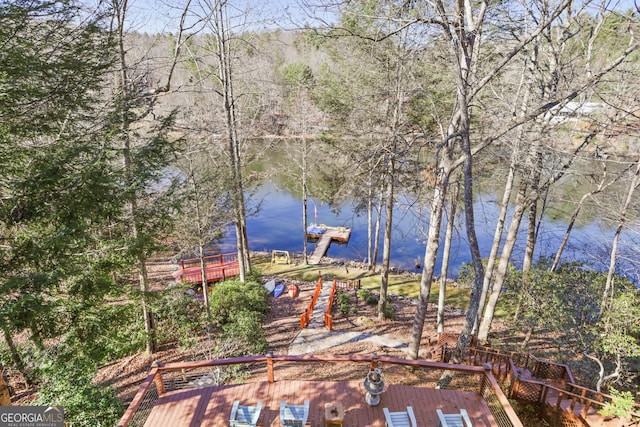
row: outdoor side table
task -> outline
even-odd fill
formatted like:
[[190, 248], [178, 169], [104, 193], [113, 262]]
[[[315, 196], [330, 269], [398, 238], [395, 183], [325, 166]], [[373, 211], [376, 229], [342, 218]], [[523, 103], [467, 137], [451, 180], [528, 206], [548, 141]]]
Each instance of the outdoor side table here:
[[344, 418], [344, 409], [341, 403], [325, 403], [325, 427], [342, 427]]

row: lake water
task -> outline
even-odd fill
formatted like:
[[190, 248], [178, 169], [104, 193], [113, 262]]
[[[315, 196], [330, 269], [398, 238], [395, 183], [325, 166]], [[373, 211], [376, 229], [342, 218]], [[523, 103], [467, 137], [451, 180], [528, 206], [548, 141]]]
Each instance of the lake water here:
[[[302, 253], [303, 248], [302, 201], [287, 191], [281, 190], [267, 182], [260, 186], [254, 196], [255, 202], [249, 202], [248, 208], [261, 201], [261, 207], [257, 215], [248, 218], [247, 223], [250, 250], [255, 251], [287, 250], [293, 253]], [[409, 205], [408, 201], [399, 200], [394, 213], [394, 228], [391, 251], [391, 262], [393, 266], [411, 271], [422, 271], [416, 268], [416, 263], [422, 264], [425, 248], [425, 235], [428, 225], [428, 209]], [[343, 226], [352, 228], [351, 238], [348, 244], [340, 245], [332, 243], [327, 256], [359, 261], [366, 260], [367, 244], [367, 214], [357, 215], [349, 203], [333, 208], [309, 198], [308, 207], [309, 222], [314, 222], [314, 204], [318, 212], [317, 223], [333, 226]], [[584, 260], [598, 270], [607, 270], [609, 261], [609, 251], [615, 230], [598, 221], [584, 225], [574, 227], [569, 244], [563, 254], [563, 260]], [[488, 256], [493, 238], [498, 209], [494, 196], [480, 195], [474, 205], [477, 235], [483, 258]], [[536, 256], [554, 256], [566, 230], [566, 222], [545, 219], [540, 227]], [[462, 265], [471, 261], [462, 217], [458, 215], [456, 219], [456, 229], [451, 251], [449, 277], [457, 277]], [[218, 250], [225, 252], [235, 252], [235, 234], [232, 226], [219, 244]], [[522, 260], [527, 230], [523, 225], [512, 260], [518, 267]], [[623, 234], [622, 252], [633, 256], [633, 233]], [[639, 267], [624, 267], [626, 276], [637, 282], [634, 271]], [[380, 238], [379, 263], [382, 255], [382, 231]], [[436, 275], [440, 275], [440, 255], [436, 268]], [[309, 242], [308, 251], [313, 252], [314, 244]]]

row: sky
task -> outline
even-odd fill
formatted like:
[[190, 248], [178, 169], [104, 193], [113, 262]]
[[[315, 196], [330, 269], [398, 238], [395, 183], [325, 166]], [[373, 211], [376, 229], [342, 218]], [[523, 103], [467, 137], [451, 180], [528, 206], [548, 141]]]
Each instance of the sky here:
[[[244, 28], [253, 28], [257, 30], [268, 28], [274, 28], [289, 29], [302, 27], [306, 24], [318, 24], [313, 22], [303, 4], [312, 4], [337, 2], [340, 0], [229, 0], [229, 4], [234, 6], [236, 16], [243, 16]], [[152, 33], [163, 32], [171, 32], [175, 30], [183, 7], [187, 0], [129, 0], [131, 24], [130, 30]], [[605, 0], [609, 8], [623, 11], [640, 6], [640, 0]], [[326, 12], [316, 7], [312, 13], [319, 16], [330, 17]], [[192, 0], [192, 5], [203, 2], [212, 0]], [[595, 0], [592, 4], [600, 4], [602, 0]], [[88, 3], [100, 0], [84, 0]], [[255, 22], [248, 22], [251, 18]], [[581, 0], [576, 0], [577, 4]]]
[[[257, 30], [268, 28], [279, 28], [286, 29], [299, 28], [310, 21], [304, 10], [297, 0], [232, 0], [228, 4], [233, 5], [229, 13], [232, 18], [242, 17], [243, 28], [253, 28]], [[175, 31], [186, 0], [129, 0], [130, 8], [131, 30], [150, 33]], [[192, 1], [191, 5], [196, 5], [199, 1]], [[241, 19], [234, 19], [236, 23]]]

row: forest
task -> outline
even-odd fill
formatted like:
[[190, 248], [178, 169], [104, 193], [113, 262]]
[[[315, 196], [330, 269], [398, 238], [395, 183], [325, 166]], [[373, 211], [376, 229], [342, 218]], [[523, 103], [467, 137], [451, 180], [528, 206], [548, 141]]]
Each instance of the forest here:
[[[378, 312], [382, 321], [387, 309], [394, 210], [402, 193], [430, 208], [419, 292], [409, 348], [410, 358], [417, 359], [430, 296], [440, 292], [439, 312], [443, 309], [448, 256], [456, 212], [460, 213], [472, 261], [460, 279], [470, 288], [465, 320], [456, 351], [459, 358], [474, 336], [486, 343], [499, 306], [510, 313], [512, 327], [528, 339], [540, 330], [573, 332], [562, 349], [584, 358], [594, 388], [638, 393], [640, 357], [640, 261], [637, 256], [640, 172], [640, 10], [612, 0], [447, 1], [359, 0], [306, 4], [307, 22], [285, 28], [261, 21], [259, 11], [231, 1], [189, 1], [171, 9], [177, 14], [169, 32], [146, 32], [134, 25], [128, 0], [107, 0], [94, 7], [76, 1], [18, 0], [0, 2], [0, 185], [0, 366], [5, 375], [18, 376], [38, 389], [33, 404], [63, 405], [70, 422], [116, 424], [124, 408], [110, 387], [92, 381], [99, 367], [139, 352], [153, 353], [166, 341], [195, 346], [192, 337], [207, 334], [222, 342], [232, 336], [240, 344], [226, 357], [264, 352], [259, 325], [266, 309], [259, 270], [253, 268], [246, 222], [260, 203], [246, 204], [256, 183], [276, 176], [301, 199], [300, 235], [313, 220], [306, 203], [311, 194], [331, 206], [349, 198], [368, 219], [368, 265], [380, 274]], [[204, 304], [188, 297], [180, 285], [160, 291], [150, 289], [149, 268], [157, 257], [204, 258], [228, 226], [235, 231], [240, 274], [236, 282], [204, 294]], [[491, 182], [499, 212], [490, 253], [481, 253], [476, 236], [474, 202], [480, 180]], [[583, 251], [607, 255], [591, 264], [562, 256], [575, 224], [595, 220], [615, 229], [609, 241], [593, 241]], [[569, 224], [554, 258], [534, 258], [541, 221], [560, 216]], [[524, 233], [527, 242], [524, 257], [514, 260], [514, 243]], [[276, 153], [283, 162], [268, 168], [260, 161]], [[441, 271], [436, 271], [436, 258], [443, 258]]]

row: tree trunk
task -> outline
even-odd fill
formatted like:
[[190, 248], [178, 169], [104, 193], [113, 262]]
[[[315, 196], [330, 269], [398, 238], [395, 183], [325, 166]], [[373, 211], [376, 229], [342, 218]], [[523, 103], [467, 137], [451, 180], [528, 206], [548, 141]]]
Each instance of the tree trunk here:
[[490, 286], [494, 274], [497, 256], [499, 250], [509, 205], [509, 202], [513, 189], [517, 156], [514, 149], [511, 156], [511, 160], [508, 174], [500, 206], [500, 211], [488, 260], [483, 280], [483, 285], [480, 300], [480, 304], [477, 316], [473, 330], [475, 334], [479, 328], [480, 320], [482, 314], [486, 303], [487, 296]]
[[[122, 137], [122, 161], [126, 182], [127, 189], [134, 180], [131, 157], [131, 126], [130, 115], [131, 111], [130, 98], [132, 91], [128, 74], [128, 67], [126, 59], [126, 49], [124, 45], [124, 29], [126, 8], [116, 8], [117, 17], [118, 45], [119, 64], [120, 69], [117, 75], [117, 87], [120, 92], [119, 110], [120, 118], [120, 129]], [[137, 254], [137, 261], [138, 275], [146, 337], [146, 354], [152, 354], [158, 349], [155, 335], [153, 314], [149, 308], [147, 300], [148, 288], [148, 276], [145, 257], [141, 254]], [[137, 212], [137, 195], [133, 192], [127, 201], [127, 209], [131, 219], [131, 234], [135, 242], [140, 238], [139, 216]]]
[[211, 313], [209, 299], [207, 278], [206, 275], [206, 265], [205, 258], [206, 254], [203, 242], [200, 242], [198, 246], [198, 250], [200, 261], [201, 277], [202, 283], [201, 283], [203, 294], [203, 301], [207, 315], [207, 319], [211, 319]]
[[308, 196], [307, 191], [307, 146], [306, 139], [304, 136], [302, 139], [302, 185], [303, 213], [302, 221], [303, 223], [303, 261], [304, 265], [308, 265], [308, 248], [307, 235], [308, 219], [307, 200]]
[[[377, 265], [377, 261], [379, 249], [379, 237], [381, 226], [381, 222], [383, 206], [383, 191], [381, 191], [378, 199], [377, 212], [375, 233], [374, 240], [374, 248], [373, 252], [372, 263], [369, 270], [371, 271], [375, 271]], [[383, 185], [381, 182], [381, 186]]]
[[[466, 67], [466, 62], [461, 62], [461, 69], [458, 82], [459, 92], [460, 123], [461, 145], [464, 157], [463, 171], [464, 181], [464, 200], [465, 226], [474, 272], [474, 278], [464, 324], [458, 339], [455, 352], [452, 358], [452, 363], [461, 364], [471, 339], [473, 327], [477, 316], [482, 290], [484, 274], [484, 268], [475, 229], [473, 198], [473, 158], [471, 150], [470, 121], [470, 108], [467, 102], [467, 83], [468, 71]], [[473, 44], [466, 51], [473, 49]]]
[[[533, 260], [537, 235], [537, 216], [538, 198], [536, 197], [531, 203], [529, 207], [527, 241], [523, 260], [522, 271], [523, 275], [521, 284], [520, 295], [515, 311], [513, 320], [516, 321], [518, 320], [523, 301], [529, 286], [529, 273], [533, 264]], [[536, 141], [532, 147], [533, 153], [533, 169], [531, 175], [530, 185], [534, 192], [538, 191], [540, 182], [542, 165], [542, 154], [539, 149], [539, 145]]]
[[613, 297], [613, 286], [619, 240], [623, 227], [626, 221], [626, 216], [635, 191], [640, 185], [640, 158], [637, 163], [633, 179], [628, 189], [627, 196], [619, 216], [617, 228], [614, 237], [611, 252], [610, 263], [605, 286], [605, 289], [603, 293], [601, 307], [601, 312], [604, 312], [607, 306], [607, 298], [610, 292]]
[[[522, 271], [526, 273], [530, 271], [532, 266], [537, 238], [537, 218], [538, 198], [535, 198], [531, 203], [529, 207], [528, 223], [527, 244], [525, 250], [525, 255], [523, 261]], [[541, 176], [543, 159], [538, 142], [534, 142], [532, 149], [533, 165], [532, 177], [530, 182], [530, 186], [534, 192], [538, 192]]]
[[213, 15], [218, 33], [216, 38], [218, 46], [218, 58], [220, 70], [219, 78], [222, 85], [223, 104], [225, 113], [225, 124], [227, 128], [228, 147], [232, 180], [234, 212], [240, 278], [241, 282], [246, 282], [246, 274], [251, 272], [251, 264], [246, 225], [246, 218], [240, 149], [240, 143], [238, 135], [237, 122], [236, 100], [234, 95], [232, 66], [231, 62], [228, 30], [226, 26], [226, 2], [219, 2], [214, 6]]
[[436, 258], [439, 246], [439, 241], [440, 229], [443, 213], [447, 189], [451, 173], [451, 170], [448, 163], [442, 162], [442, 167], [436, 169], [439, 173], [434, 191], [434, 197], [432, 203], [424, 261], [421, 278], [417, 307], [412, 326], [412, 330], [409, 345], [408, 358], [414, 360], [418, 359], [420, 344], [425, 321], [427, 314], [429, 297], [435, 269]]
[[378, 304], [378, 319], [383, 320], [385, 317], [387, 298], [388, 281], [390, 266], [391, 243], [393, 210], [394, 200], [394, 189], [395, 161], [391, 157], [389, 168], [389, 172], [387, 175], [387, 186], [385, 210], [385, 226], [383, 252], [380, 292]]
[[483, 318], [479, 328], [478, 337], [479, 341], [484, 343], [487, 342], [490, 329], [498, 299], [508, 270], [509, 261], [515, 245], [518, 231], [522, 218], [526, 209], [526, 199], [525, 195], [527, 186], [524, 180], [520, 186], [513, 215], [498, 266], [494, 279], [493, 285], [489, 299], [486, 305]]
[[459, 183], [456, 183], [452, 188], [450, 199], [450, 208], [445, 236], [440, 279], [440, 284], [437, 314], [437, 333], [444, 333], [444, 314], [446, 290], [446, 286], [448, 274], [448, 269], [450, 253], [455, 221]]
[[369, 270], [371, 270], [373, 263], [372, 261], [373, 257], [373, 190], [373, 172], [370, 168], [368, 179], [367, 198], [367, 258], [366, 262]]
[[23, 360], [13, 340], [11, 333], [9, 329], [6, 325], [2, 325], [2, 330], [3, 334], [11, 355], [11, 359], [17, 370], [21, 372], [29, 382], [28, 377], [25, 372], [25, 365]]
[[146, 343], [146, 351], [148, 355], [157, 352], [158, 348], [155, 326], [154, 316], [148, 304], [147, 296], [149, 292], [148, 285], [148, 277], [147, 273], [146, 262], [142, 256], [139, 259], [139, 281], [142, 298], [142, 305], [146, 336], [147, 336]]

